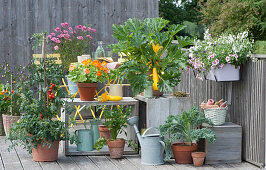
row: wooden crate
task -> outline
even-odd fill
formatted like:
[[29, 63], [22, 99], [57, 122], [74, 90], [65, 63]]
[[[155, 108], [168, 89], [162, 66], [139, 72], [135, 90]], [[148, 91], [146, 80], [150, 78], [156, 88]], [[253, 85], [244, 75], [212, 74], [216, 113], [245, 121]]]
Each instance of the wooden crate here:
[[[240, 163], [241, 161], [242, 136], [242, 127], [239, 125], [230, 122], [226, 122], [223, 126], [218, 126], [208, 127], [216, 133], [216, 141], [212, 144], [207, 141], [205, 143], [205, 149], [206, 155], [205, 164], [209, 164], [228, 163]], [[203, 127], [207, 127], [205, 126], [203, 125]]]
[[134, 98], [140, 101], [139, 105], [140, 107], [139, 111], [140, 113], [140, 124], [143, 124], [138, 128], [142, 128], [157, 127], [160, 125], [164, 124], [166, 120], [169, 115], [181, 114], [184, 110], [187, 111], [191, 108], [192, 105], [190, 97], [176, 97], [169, 95], [165, 95], [161, 97], [157, 98], [145, 98], [144, 96], [138, 95]]

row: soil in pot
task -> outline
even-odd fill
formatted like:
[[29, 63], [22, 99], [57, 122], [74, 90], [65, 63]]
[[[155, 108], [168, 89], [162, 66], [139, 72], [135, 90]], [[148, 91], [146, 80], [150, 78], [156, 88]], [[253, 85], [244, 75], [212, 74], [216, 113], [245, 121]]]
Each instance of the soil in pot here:
[[106, 139], [111, 139], [110, 135], [110, 131], [109, 130], [106, 126], [102, 125], [97, 126], [99, 127], [100, 137], [103, 138], [104, 137]]
[[206, 155], [205, 152], [193, 152], [191, 155], [193, 159], [193, 162], [194, 166], [202, 166], [204, 162], [204, 159]]
[[46, 145], [45, 144], [43, 148], [43, 144], [41, 144], [37, 145], [37, 148], [34, 147], [32, 150], [33, 160], [39, 162], [47, 162], [56, 161], [58, 159], [58, 155], [59, 141], [54, 141], [54, 142], [50, 148]]
[[181, 164], [192, 164], [192, 158], [191, 153], [196, 151], [198, 146], [196, 143], [194, 143], [190, 146], [183, 143], [173, 143], [171, 147], [172, 147], [173, 155], [174, 153], [175, 162]]
[[5, 114], [2, 114], [3, 120], [3, 124], [6, 136], [7, 134], [8, 136], [11, 126], [12, 128], [13, 123], [17, 122], [20, 118], [20, 116], [13, 116]]
[[121, 139], [116, 139], [118, 140], [111, 141], [107, 141], [107, 143], [109, 150], [110, 154], [110, 158], [116, 158], [114, 159], [121, 158], [122, 158], [124, 152], [125, 140]]
[[97, 85], [97, 83], [77, 83], [78, 88], [81, 101], [93, 101], [94, 99], [96, 89]]
[[162, 96], [164, 93], [158, 90], [153, 90], [153, 96], [156, 97]]

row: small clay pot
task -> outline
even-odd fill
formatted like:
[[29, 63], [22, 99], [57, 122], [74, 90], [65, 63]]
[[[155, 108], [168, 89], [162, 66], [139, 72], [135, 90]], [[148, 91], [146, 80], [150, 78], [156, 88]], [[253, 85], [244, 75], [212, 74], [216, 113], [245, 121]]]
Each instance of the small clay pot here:
[[47, 162], [56, 161], [58, 159], [58, 155], [59, 141], [54, 141], [54, 142], [50, 148], [45, 144], [43, 148], [43, 144], [38, 144], [36, 149], [35, 146], [32, 150], [33, 160], [39, 162]]
[[12, 128], [13, 123], [17, 122], [20, 118], [20, 116], [15, 116], [4, 114], [2, 114], [3, 119], [3, 123], [6, 136], [7, 134], [8, 136], [11, 126]]
[[80, 100], [83, 101], [93, 101], [94, 99], [95, 94], [97, 86], [97, 83], [77, 83], [78, 88], [80, 96]]
[[205, 152], [193, 152], [191, 155], [193, 159], [194, 166], [202, 166], [204, 162], [205, 156], [206, 156]]
[[107, 143], [109, 150], [110, 154], [110, 158], [114, 158], [115, 159], [120, 158], [122, 157], [124, 152], [125, 140], [123, 139], [117, 139], [113, 141], [107, 141]]
[[199, 146], [195, 143], [191, 143], [193, 144], [191, 146], [186, 143], [185, 144], [183, 143], [173, 143], [171, 147], [172, 147], [173, 155], [174, 153], [175, 162], [181, 164], [192, 164], [192, 158], [191, 153], [196, 151], [198, 147]]
[[156, 97], [162, 96], [164, 93], [158, 90], [153, 90], [153, 96]]
[[98, 128], [99, 126], [100, 137], [103, 138], [107, 139], [111, 139], [110, 132], [109, 128], [104, 125], [99, 125]]

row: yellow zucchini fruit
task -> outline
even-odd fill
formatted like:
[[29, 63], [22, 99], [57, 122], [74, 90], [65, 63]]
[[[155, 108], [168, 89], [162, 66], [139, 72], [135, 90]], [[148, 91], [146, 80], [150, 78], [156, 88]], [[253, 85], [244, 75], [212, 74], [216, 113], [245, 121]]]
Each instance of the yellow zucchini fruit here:
[[159, 77], [158, 76], [157, 69], [155, 68], [153, 68], [153, 90], [159, 90], [158, 87]]

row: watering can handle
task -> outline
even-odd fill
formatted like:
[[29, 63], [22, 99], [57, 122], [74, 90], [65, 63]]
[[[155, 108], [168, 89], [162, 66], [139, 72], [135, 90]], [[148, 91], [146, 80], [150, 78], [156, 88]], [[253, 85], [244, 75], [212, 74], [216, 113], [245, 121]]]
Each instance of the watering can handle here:
[[147, 129], [146, 129], [142, 135], [143, 138], [147, 132], [151, 129], [156, 128], [157, 130], [157, 127], [151, 127]]
[[166, 147], [164, 142], [163, 141], [159, 141], [159, 142], [162, 146], [163, 147], [162, 154], [164, 154], [164, 160], [166, 156], [164, 153], [165, 153], [165, 147]]

